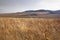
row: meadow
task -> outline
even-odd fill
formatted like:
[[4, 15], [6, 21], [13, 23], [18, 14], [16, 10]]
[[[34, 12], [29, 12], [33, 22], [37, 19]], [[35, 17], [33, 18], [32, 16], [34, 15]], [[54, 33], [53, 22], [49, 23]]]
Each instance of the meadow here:
[[0, 17], [0, 40], [60, 40], [60, 19], [58, 18], [14, 18], [4, 17]]

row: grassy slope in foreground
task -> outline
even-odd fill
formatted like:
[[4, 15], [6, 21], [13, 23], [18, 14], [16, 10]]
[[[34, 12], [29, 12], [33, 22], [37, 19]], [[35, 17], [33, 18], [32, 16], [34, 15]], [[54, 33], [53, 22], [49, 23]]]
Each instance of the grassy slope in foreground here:
[[60, 40], [60, 19], [47, 19], [43, 18], [45, 19], [41, 18], [0, 18], [0, 40]]

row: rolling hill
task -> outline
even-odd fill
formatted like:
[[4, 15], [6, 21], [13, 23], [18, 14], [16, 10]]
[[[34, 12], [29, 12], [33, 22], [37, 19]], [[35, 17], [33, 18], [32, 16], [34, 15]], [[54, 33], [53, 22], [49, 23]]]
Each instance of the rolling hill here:
[[55, 11], [47, 10], [29, 10], [27, 11], [22, 12], [10, 13], [6, 13], [0, 14], [0, 17], [13, 17], [26, 18], [32, 18], [30, 17], [35, 18], [60, 18], [60, 10]]

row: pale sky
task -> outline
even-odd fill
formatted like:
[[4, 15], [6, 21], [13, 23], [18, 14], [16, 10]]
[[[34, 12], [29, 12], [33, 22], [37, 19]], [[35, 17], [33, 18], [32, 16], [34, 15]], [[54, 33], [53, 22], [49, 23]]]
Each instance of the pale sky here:
[[40, 9], [51, 10], [60, 10], [60, 0], [0, 0], [0, 13], [3, 12], [3, 13], [8, 12], [19, 12], [27, 10], [36, 10]]

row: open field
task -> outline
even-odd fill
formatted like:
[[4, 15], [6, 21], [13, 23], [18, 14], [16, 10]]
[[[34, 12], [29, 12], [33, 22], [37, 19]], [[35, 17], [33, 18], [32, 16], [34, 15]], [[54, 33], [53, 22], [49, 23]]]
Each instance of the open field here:
[[7, 17], [20, 18], [60, 18], [60, 14], [56, 14], [58, 13], [54, 14], [50, 13], [52, 14], [50, 14], [46, 12], [18, 12], [16, 13], [6, 13], [0, 14], [0, 17]]
[[57, 19], [53, 18], [55, 19], [49, 18], [50, 19], [46, 18], [14, 18], [4, 17], [0, 17], [0, 40], [60, 40], [60, 19], [59, 18]]

